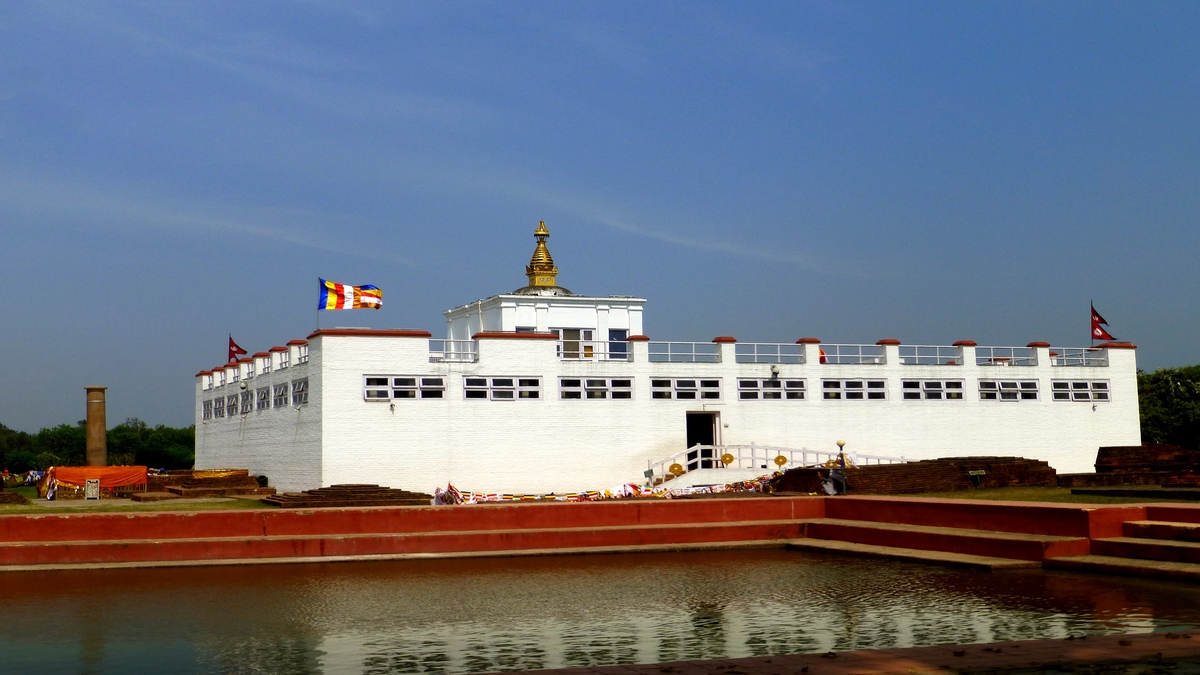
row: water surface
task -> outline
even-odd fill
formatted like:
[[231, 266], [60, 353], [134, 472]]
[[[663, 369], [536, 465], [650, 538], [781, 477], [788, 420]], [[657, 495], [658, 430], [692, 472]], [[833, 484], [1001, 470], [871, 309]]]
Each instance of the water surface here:
[[1200, 587], [1186, 584], [1035, 570], [991, 573], [861, 558], [772, 550], [616, 555], [30, 573], [0, 574], [0, 589], [7, 601], [5, 621], [0, 622], [1, 670], [19, 673], [462, 673], [991, 641], [1200, 627]]

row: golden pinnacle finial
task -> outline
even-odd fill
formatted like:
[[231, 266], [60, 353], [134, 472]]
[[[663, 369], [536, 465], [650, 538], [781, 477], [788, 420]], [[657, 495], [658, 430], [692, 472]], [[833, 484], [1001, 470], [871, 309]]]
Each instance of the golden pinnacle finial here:
[[548, 250], [545, 241], [550, 235], [544, 221], [540, 221], [538, 226], [534, 233], [537, 243], [529, 265], [525, 270], [531, 287], [556, 287], [556, 276], [558, 271]]

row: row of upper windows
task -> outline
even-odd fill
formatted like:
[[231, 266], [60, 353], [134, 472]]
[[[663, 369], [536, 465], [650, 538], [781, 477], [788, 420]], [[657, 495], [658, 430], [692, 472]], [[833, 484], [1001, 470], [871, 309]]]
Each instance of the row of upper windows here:
[[[206, 390], [250, 379], [257, 375], [265, 375], [270, 373], [274, 370], [281, 370], [289, 368], [292, 364], [292, 352], [288, 351], [272, 352], [270, 356], [257, 357], [230, 367], [219, 369], [210, 374], [204, 375], [202, 382], [202, 389]], [[308, 362], [309, 357], [307, 345], [301, 345], [296, 348], [295, 364], [304, 364]]]
[[301, 406], [308, 403], [309, 398], [308, 377], [250, 390], [248, 389], [226, 396], [220, 396], [202, 401], [202, 419], [207, 420], [246, 415], [251, 412], [272, 409], [280, 410], [292, 406]]
[[[977, 382], [979, 400], [1015, 402], [1040, 399], [1039, 380], [1016, 380], [984, 379]], [[822, 380], [822, 394], [824, 399], [869, 400], [887, 400], [887, 380], [857, 379], [853, 380]], [[1052, 380], [1051, 385], [1051, 397], [1052, 401], [1105, 402], [1112, 400], [1108, 380]], [[901, 395], [904, 400], [964, 400], [965, 382], [961, 380], [923, 380], [901, 380]]]
[[[447, 378], [439, 376], [397, 375], [366, 375], [364, 379], [364, 399], [368, 401], [385, 401], [422, 398], [446, 399]], [[463, 399], [510, 400], [542, 398], [542, 378], [463, 376]], [[558, 397], [563, 400], [604, 399], [633, 400], [633, 378], [603, 378], [559, 377]], [[651, 399], [698, 400], [722, 400], [722, 378], [651, 378]], [[737, 399], [742, 400], [803, 400], [807, 398], [807, 384], [805, 379], [739, 378], [737, 382]], [[822, 379], [821, 398], [828, 400], [888, 400], [887, 379]], [[964, 400], [964, 380], [901, 380], [901, 395], [903, 400]], [[989, 380], [978, 380], [979, 400], [1015, 401], [1040, 399], [1038, 380]], [[1052, 401], [1110, 401], [1109, 383], [1105, 381], [1056, 380], [1051, 382]]]

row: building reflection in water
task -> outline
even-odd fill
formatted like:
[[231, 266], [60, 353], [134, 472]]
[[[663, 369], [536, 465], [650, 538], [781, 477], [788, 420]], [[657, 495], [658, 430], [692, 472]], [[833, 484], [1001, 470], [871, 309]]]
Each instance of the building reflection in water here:
[[18, 611], [0, 626], [0, 649], [19, 656], [5, 663], [15, 672], [119, 672], [132, 654], [142, 666], [179, 672], [300, 673], [465, 673], [969, 642], [1065, 637], [1070, 634], [1148, 631], [1200, 626], [1200, 588], [1172, 583], [1041, 571], [986, 573], [865, 559], [765, 550], [523, 559], [459, 560], [14, 574], [0, 576], [0, 591]]

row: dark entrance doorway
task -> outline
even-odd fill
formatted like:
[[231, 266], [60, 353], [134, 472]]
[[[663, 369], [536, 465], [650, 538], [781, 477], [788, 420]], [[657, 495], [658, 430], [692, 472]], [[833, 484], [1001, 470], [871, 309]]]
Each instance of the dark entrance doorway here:
[[[711, 446], [716, 445], [716, 433], [717, 413], [703, 412], [687, 412], [686, 417], [686, 439], [687, 447], [691, 448], [697, 445], [704, 445]], [[700, 468], [716, 468], [715, 448], [699, 448], [687, 454], [687, 467], [688, 471]]]

